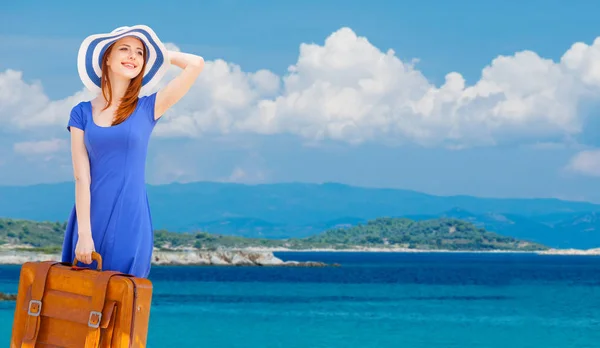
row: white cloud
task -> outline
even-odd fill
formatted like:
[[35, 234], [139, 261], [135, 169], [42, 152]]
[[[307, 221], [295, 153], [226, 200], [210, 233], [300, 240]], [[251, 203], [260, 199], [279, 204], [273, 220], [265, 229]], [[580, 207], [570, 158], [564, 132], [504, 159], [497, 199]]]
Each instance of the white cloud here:
[[29, 155], [50, 154], [64, 150], [68, 147], [68, 142], [63, 139], [55, 139], [57, 138], [48, 140], [38, 141], [19, 142], [14, 144], [13, 148], [16, 153]]
[[[206, 61], [204, 70], [197, 82], [183, 99], [163, 116], [155, 131], [158, 136], [167, 137], [196, 137], [208, 132], [213, 133], [228, 133], [236, 128], [236, 124], [243, 121], [256, 107], [258, 101], [262, 98], [275, 95], [280, 87], [280, 78], [268, 70], [260, 70], [254, 73], [243, 72], [239, 66], [220, 59], [212, 61]], [[179, 68], [173, 66], [167, 75], [161, 82], [158, 88], [163, 86], [179, 73]], [[168, 44], [169, 49], [180, 50], [173, 44]]]
[[600, 176], [600, 150], [597, 149], [593, 150], [588, 150], [582, 151], [573, 156], [568, 165], [567, 164], [567, 169], [571, 171], [579, 173], [584, 175], [598, 177], [596, 176]]
[[246, 169], [236, 166], [228, 177], [219, 181], [226, 182], [241, 183], [248, 184], [252, 184], [261, 183], [265, 182], [266, 174], [262, 170], [258, 169]]
[[28, 84], [23, 80], [22, 72], [11, 70], [10, 69], [0, 73], [0, 120], [6, 128], [6, 130], [24, 130], [30, 127], [52, 127], [60, 125], [66, 127], [71, 108], [80, 101], [86, 98], [90, 98], [90, 93], [82, 90], [67, 98], [55, 101], [51, 101], [44, 92], [40, 82], [38, 81]]
[[0, 119], [6, 124], [7, 120], [10, 125], [15, 125], [20, 122], [25, 118], [36, 114], [44, 106], [48, 105], [49, 99], [44, 93], [40, 83], [36, 82], [29, 84], [25, 83], [22, 78], [22, 73], [14, 70], [8, 70], [0, 74]]
[[[275, 132], [290, 132], [311, 138], [325, 137], [356, 142], [368, 140], [409, 141], [425, 145], [461, 146], [496, 143], [506, 137], [515, 138], [561, 137], [581, 131], [581, 121], [577, 114], [577, 104], [584, 95], [586, 83], [575, 68], [580, 66], [579, 62], [566, 56], [571, 64], [554, 63], [528, 51], [518, 53], [510, 57], [499, 57], [483, 69], [481, 78], [474, 86], [466, 86], [463, 76], [454, 72], [447, 74], [445, 82], [441, 87], [434, 86], [414, 67], [399, 60], [392, 51], [382, 52], [366, 40], [345, 27], [331, 35], [323, 46], [302, 44], [298, 62], [284, 79], [285, 93], [277, 99], [262, 102], [250, 128], [254, 131]], [[597, 46], [589, 52], [598, 50]]]
[[[298, 59], [285, 76], [280, 77], [267, 70], [245, 72], [237, 65], [221, 60], [207, 61], [205, 70], [188, 95], [164, 116], [155, 132], [160, 137], [199, 137], [208, 133], [226, 134], [234, 132], [246, 132], [262, 134], [291, 133], [312, 141], [326, 138], [353, 143], [372, 141], [391, 143], [411, 142], [427, 146], [443, 146], [456, 149], [511, 141], [538, 142], [558, 142], [575, 136], [582, 131], [583, 118], [578, 112], [579, 105], [588, 98], [597, 99], [600, 81], [600, 38], [589, 45], [577, 42], [556, 62], [538, 56], [535, 52], [523, 51], [510, 56], [499, 56], [483, 69], [480, 80], [468, 87], [462, 75], [456, 72], [449, 72], [441, 86], [435, 86], [410, 62], [402, 62], [392, 50], [382, 51], [348, 28], [341, 28], [326, 39], [324, 44], [301, 44]], [[82, 91], [65, 100], [49, 101], [38, 83], [26, 84], [20, 73], [10, 70], [0, 74], [0, 120], [6, 121], [14, 130], [37, 126], [62, 127], [67, 123], [70, 108], [79, 101], [89, 97]], [[179, 71], [174, 66], [162, 85]], [[179, 50], [176, 45], [168, 43], [169, 49]]]

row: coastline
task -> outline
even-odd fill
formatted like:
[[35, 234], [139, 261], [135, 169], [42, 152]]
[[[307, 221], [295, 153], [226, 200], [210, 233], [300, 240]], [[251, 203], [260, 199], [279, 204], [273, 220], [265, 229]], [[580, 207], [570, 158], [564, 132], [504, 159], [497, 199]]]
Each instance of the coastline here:
[[[272, 248], [266, 247], [245, 247], [243, 248], [224, 248], [216, 250], [204, 250], [189, 248], [154, 249], [152, 260], [152, 265], [194, 265], [217, 266], [283, 266], [318, 267], [331, 266], [322, 262], [314, 261], [284, 261], [275, 256], [275, 252], [287, 252], [291, 253], [298, 252], [308, 253], [313, 252], [360, 252], [415, 253], [463, 253], [486, 254], [522, 254], [600, 256], [600, 248], [584, 250], [578, 249], [517, 250], [467, 250], [417, 249], [385, 247], [360, 247], [340, 249], [328, 248], [293, 249], [281, 247]], [[60, 254], [37, 251], [30, 246], [18, 245], [1, 245], [0, 250], [0, 265], [19, 264], [38, 261], [49, 260], [60, 261]]]
[[[267, 251], [243, 250], [228, 249], [211, 251], [192, 249], [161, 250], [155, 248], [152, 255], [152, 259], [151, 263], [154, 265], [192, 265], [215, 266], [278, 266], [313, 267], [340, 266], [337, 264], [328, 264], [316, 261], [284, 261], [274, 256], [273, 252]], [[18, 248], [14, 246], [5, 247], [0, 247], [0, 265], [20, 265], [26, 262], [53, 261], [61, 261], [61, 257], [60, 253], [50, 253], [39, 251], [25, 249], [32, 249], [31, 247], [23, 248], [22, 246]]]
[[600, 255], [600, 248], [588, 249], [557, 249], [553, 248], [545, 250], [456, 250], [434, 249], [420, 249], [398, 248], [379, 248], [363, 247], [342, 249], [324, 248], [300, 249], [252, 247], [248, 247], [240, 250], [256, 251], [261, 252], [384, 252], [407, 253], [492, 253], [490, 254], [507, 253], [534, 254], [547, 255]]
[[420, 249], [398, 248], [371, 248], [367, 247], [342, 249], [326, 248], [299, 249], [281, 248], [257, 248], [251, 247], [249, 248], [244, 248], [243, 250], [259, 251], [264, 252], [378, 252], [401, 253], [535, 253], [536, 251], [503, 250], [455, 250], [433, 249]]

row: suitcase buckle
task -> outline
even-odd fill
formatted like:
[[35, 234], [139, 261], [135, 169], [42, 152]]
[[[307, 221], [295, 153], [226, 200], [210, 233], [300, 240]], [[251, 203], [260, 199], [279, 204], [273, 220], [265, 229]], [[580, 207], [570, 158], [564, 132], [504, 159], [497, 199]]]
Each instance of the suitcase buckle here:
[[42, 302], [38, 300], [30, 300], [28, 308], [28, 315], [33, 316], [39, 316], [41, 312], [42, 304]]
[[98, 328], [100, 324], [102, 315], [102, 313], [97, 311], [91, 311], [90, 314], [88, 321], [88, 326], [94, 328]]

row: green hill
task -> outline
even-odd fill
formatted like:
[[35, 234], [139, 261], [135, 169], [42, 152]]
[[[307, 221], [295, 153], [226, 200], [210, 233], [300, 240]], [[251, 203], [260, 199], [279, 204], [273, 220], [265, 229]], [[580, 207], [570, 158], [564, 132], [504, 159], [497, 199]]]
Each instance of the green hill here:
[[405, 218], [380, 218], [349, 228], [339, 228], [326, 231], [318, 235], [305, 238], [306, 243], [321, 244], [374, 246], [385, 245], [391, 245], [410, 249], [459, 250], [542, 250], [548, 248], [543, 245], [500, 235], [475, 226], [471, 223], [455, 219], [441, 218], [418, 221]]
[[[366, 223], [344, 228], [333, 228], [313, 236], [302, 238], [275, 239], [269, 238], [252, 238], [215, 234], [205, 232], [179, 233], [162, 230], [155, 231], [155, 247], [169, 249], [181, 247], [191, 247], [202, 249], [261, 247], [266, 248], [309, 249], [321, 248], [344, 249], [369, 247], [376, 248], [400, 248], [434, 250], [480, 251], [491, 250], [519, 250], [523, 251], [546, 250], [546, 246], [492, 233], [465, 221], [445, 218], [417, 221], [404, 218], [377, 218]], [[27, 220], [0, 219], [0, 244], [12, 244], [47, 252], [58, 252], [61, 247], [65, 223], [53, 222], [39, 222]]]

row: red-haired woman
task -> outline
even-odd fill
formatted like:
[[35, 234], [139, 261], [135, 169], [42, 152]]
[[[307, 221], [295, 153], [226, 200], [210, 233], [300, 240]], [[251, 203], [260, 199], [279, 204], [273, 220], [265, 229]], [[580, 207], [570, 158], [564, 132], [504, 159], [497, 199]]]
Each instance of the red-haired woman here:
[[[62, 261], [83, 263], [95, 268], [92, 251], [96, 251], [102, 258], [102, 269], [118, 271], [144, 278], [149, 275], [153, 245], [153, 227], [145, 183], [145, 163], [149, 138], [159, 118], [186, 94], [203, 69], [205, 61], [200, 56], [167, 50], [152, 29], [143, 25], [118, 28], [109, 33], [92, 35], [86, 38], [81, 45], [78, 56], [78, 71], [84, 85], [90, 90], [98, 94], [93, 100], [81, 102], [73, 107], [67, 127], [70, 132], [72, 160], [75, 180], [75, 202], [68, 222], [63, 245]], [[158, 91], [144, 96], [144, 90], [151, 90], [164, 75], [171, 63], [183, 69], [180, 74]]]

